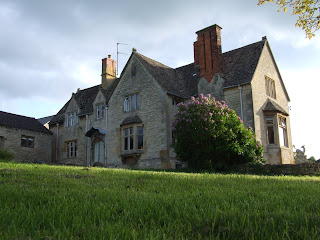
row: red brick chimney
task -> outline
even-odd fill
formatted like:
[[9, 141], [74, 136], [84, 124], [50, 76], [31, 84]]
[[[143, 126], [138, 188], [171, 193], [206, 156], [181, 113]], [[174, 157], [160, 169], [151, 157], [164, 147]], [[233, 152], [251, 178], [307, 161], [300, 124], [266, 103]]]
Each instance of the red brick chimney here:
[[111, 55], [108, 55], [108, 58], [106, 58], [102, 59], [102, 72], [101, 76], [102, 86], [103, 89], [107, 89], [107, 88], [116, 78], [116, 61], [111, 59]]
[[223, 63], [221, 45], [221, 27], [216, 24], [203, 29], [196, 32], [197, 36], [197, 40], [194, 44], [194, 62], [195, 66], [199, 65], [200, 71], [200, 77], [205, 77], [208, 82], [212, 82], [211, 81], [213, 77], [216, 73], [223, 73]]

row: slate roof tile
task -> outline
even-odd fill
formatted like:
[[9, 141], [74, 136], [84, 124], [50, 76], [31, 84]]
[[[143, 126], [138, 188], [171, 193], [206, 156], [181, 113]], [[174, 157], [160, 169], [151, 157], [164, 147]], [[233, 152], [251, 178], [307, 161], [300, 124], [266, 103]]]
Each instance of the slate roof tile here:
[[[83, 116], [87, 114], [91, 114], [94, 110], [93, 107], [93, 103], [100, 89], [106, 98], [106, 102], [108, 102], [115, 88], [119, 81], [119, 79], [116, 79], [110, 86], [107, 90], [105, 90], [101, 88], [101, 84], [86, 89], [80, 90], [76, 93], [73, 95], [80, 109], [79, 116]], [[52, 119], [49, 124], [59, 123], [64, 122], [65, 116], [65, 112], [72, 98], [63, 106], [63, 107]]]
[[0, 125], [3, 126], [7, 127], [20, 129], [38, 132], [52, 135], [52, 132], [42, 125], [39, 121], [34, 118], [14, 114], [6, 112], [0, 111]]
[[[193, 63], [174, 69], [147, 57], [139, 53], [135, 52], [135, 53], [149, 72], [167, 92], [181, 97], [186, 98], [197, 95], [197, 85], [199, 81], [199, 67], [194, 65]], [[254, 73], [258, 63], [263, 48], [266, 40], [263, 40], [228, 52], [222, 54], [223, 59], [224, 75], [225, 82], [224, 85], [225, 88], [231, 87], [251, 82]]]

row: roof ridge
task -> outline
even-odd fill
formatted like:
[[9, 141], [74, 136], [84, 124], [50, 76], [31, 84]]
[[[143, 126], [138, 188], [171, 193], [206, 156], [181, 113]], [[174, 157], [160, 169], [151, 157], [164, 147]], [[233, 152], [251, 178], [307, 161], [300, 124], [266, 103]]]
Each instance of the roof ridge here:
[[32, 119], [36, 119], [37, 118], [22, 115], [17, 114], [3, 111], [0, 110], [1, 114], [2, 113], [8, 114], [20, 117], [28, 118]]
[[255, 42], [241, 47], [231, 50], [228, 51], [221, 54], [224, 54], [239, 50], [253, 45], [263, 42], [265, 42], [265, 40], [260, 40], [262, 41]]
[[136, 54], [144, 60], [150, 62], [148, 63], [152, 62], [156, 63], [162, 66], [168, 68], [173, 69], [175, 69], [171, 67], [164, 64], [160, 62], [145, 56], [146, 55], [144, 55], [140, 53], [136, 52], [134, 53]]

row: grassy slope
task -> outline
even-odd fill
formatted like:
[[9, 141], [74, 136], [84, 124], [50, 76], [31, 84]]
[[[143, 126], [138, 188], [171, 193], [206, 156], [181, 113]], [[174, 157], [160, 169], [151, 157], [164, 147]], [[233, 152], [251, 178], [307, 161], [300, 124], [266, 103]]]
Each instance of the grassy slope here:
[[320, 233], [320, 209], [319, 205], [320, 187], [320, 177], [271, 177], [240, 175], [166, 173], [75, 167], [66, 167], [25, 164], [0, 163], [0, 239], [148, 239], [200, 239], [204, 238], [233, 239], [317, 239]]

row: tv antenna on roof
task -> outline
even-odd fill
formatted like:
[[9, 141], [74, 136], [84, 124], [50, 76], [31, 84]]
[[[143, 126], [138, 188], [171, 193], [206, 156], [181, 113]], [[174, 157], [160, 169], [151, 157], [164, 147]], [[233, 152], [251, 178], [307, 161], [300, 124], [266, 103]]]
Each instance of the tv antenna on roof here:
[[119, 60], [118, 62], [119, 54], [121, 54], [128, 55], [125, 53], [119, 52], [118, 47], [119, 49], [119, 45], [127, 45], [129, 44], [121, 43], [118, 42], [117, 45], [117, 77], [118, 75], [118, 64]]

